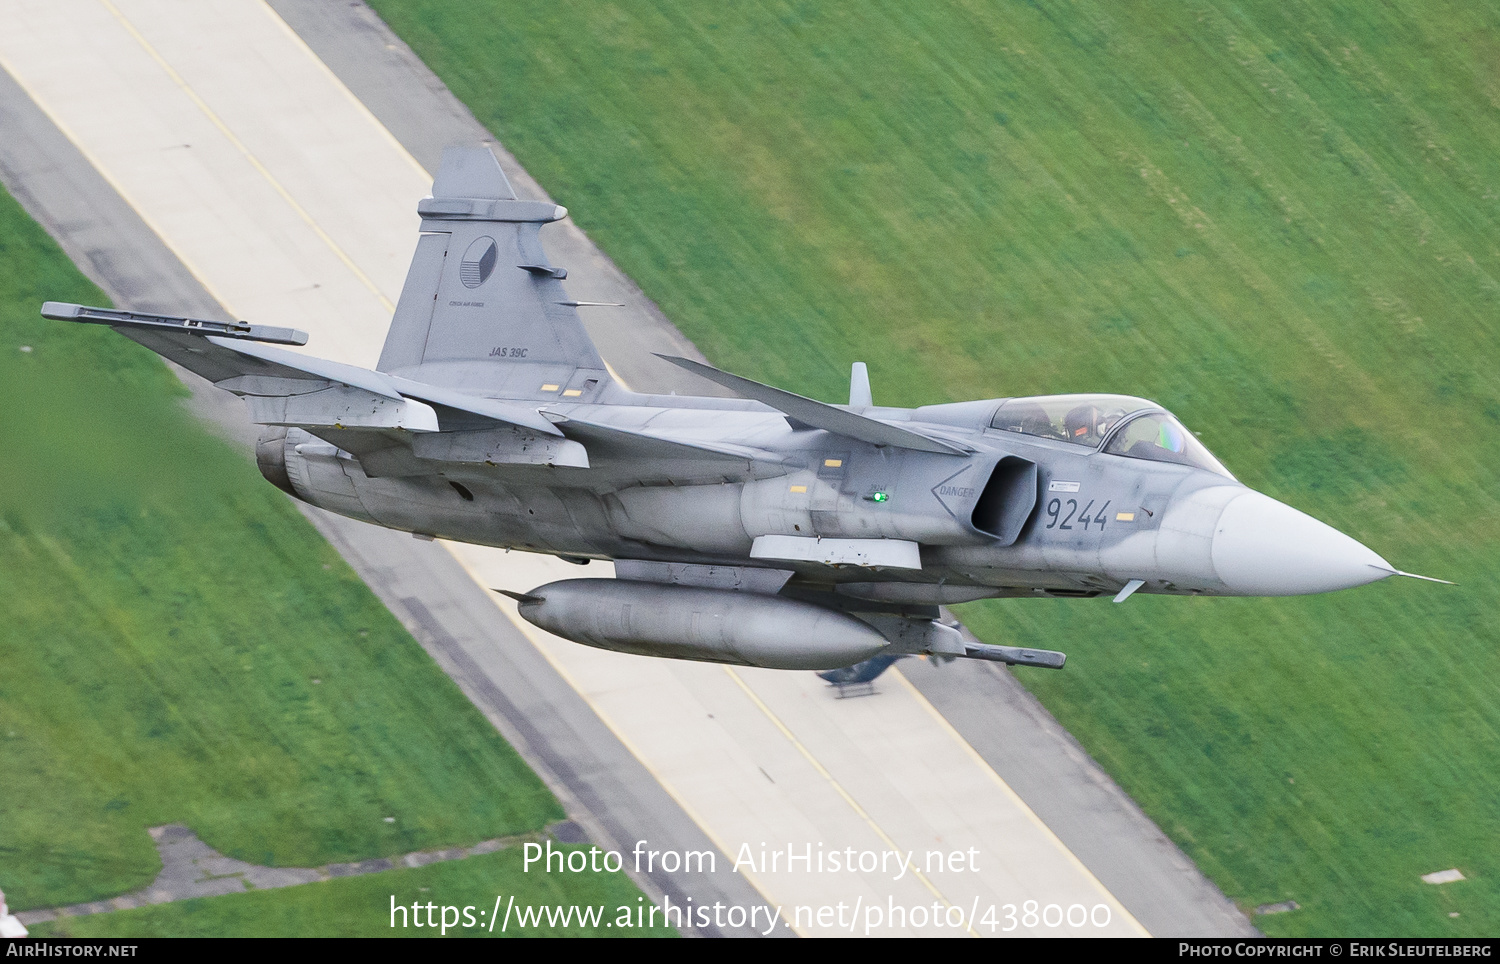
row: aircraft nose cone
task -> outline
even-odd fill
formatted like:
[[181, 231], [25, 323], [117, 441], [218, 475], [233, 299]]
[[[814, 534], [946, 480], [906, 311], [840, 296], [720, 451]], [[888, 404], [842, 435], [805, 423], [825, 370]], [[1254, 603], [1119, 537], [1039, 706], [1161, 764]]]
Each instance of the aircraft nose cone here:
[[1211, 549], [1214, 568], [1227, 589], [1237, 595], [1271, 596], [1311, 594], [1355, 587], [1388, 577], [1394, 570], [1383, 558], [1359, 542], [1301, 512], [1260, 493], [1249, 491], [1228, 502], [1216, 526]]

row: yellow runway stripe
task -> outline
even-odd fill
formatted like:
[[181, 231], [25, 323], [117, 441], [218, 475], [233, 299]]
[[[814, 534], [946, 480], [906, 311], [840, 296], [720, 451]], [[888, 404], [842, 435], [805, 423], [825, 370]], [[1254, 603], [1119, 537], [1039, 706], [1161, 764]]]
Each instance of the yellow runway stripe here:
[[262, 2], [259, 6], [263, 11], [278, 27], [290, 43], [299, 49], [330, 81], [330, 85], [341, 92], [350, 105], [370, 123], [398, 155], [402, 157], [424, 178], [430, 180], [435, 172], [429, 172], [423, 166], [358, 97], [344, 83], [279, 14], [269, 4]]
[[[798, 751], [818, 773], [871, 829], [891, 851], [900, 854], [900, 847], [848, 792], [748, 685], [733, 668], [725, 666], [724, 670], [737, 685]], [[948, 907], [955, 907], [935, 886], [930, 879], [908, 861], [908, 868], [938, 900]], [[966, 925], [971, 936], [980, 937], [970, 920]]]
[[[1082, 862], [1056, 835], [994, 770], [972, 746], [903, 674], [893, 668], [890, 672], [950, 737], [960, 745], [966, 753], [1008, 797], [1016, 808], [1025, 814], [1044, 836], [1051, 840], [1072, 865], [1105, 896], [1113, 900], [1113, 896]], [[1153, 936], [1121, 905], [1120, 912], [1143, 937]]]
[[[588, 690], [532, 635], [538, 630], [520, 617], [515, 605], [495, 601], [497, 606], [544, 659], [583, 700], [597, 717], [695, 824], [700, 828], [713, 844], [726, 856], [733, 852], [733, 848], [716, 834], [711, 823], [703, 819], [695, 810], [650, 763], [647, 755], [641, 752], [629, 735], [616, 726], [612, 719], [588, 694]], [[765, 898], [767, 892], [753, 873], [741, 869], [736, 871], [742, 876]], [[478, 584], [485, 585], [484, 579], [472, 570], [461, 556], [455, 554], [455, 558]], [[629, 841], [619, 841], [622, 847], [628, 845]], [[787, 927], [792, 926], [790, 921], [785, 921]]]
[[61, 117], [49, 110], [47, 104], [25, 81], [20, 74], [0, 58], [0, 69], [4, 69], [33, 102], [100, 175], [119, 197], [125, 200], [154, 234], [163, 241], [188, 272], [216, 302], [232, 314], [233, 310], [228, 301], [191, 256], [176, 245], [168, 232], [164, 231], [150, 211], [130, 201], [131, 195], [113, 173]]
[[340, 260], [380, 302], [387, 312], [394, 312], [394, 305], [367, 275], [314, 219], [311, 215], [233, 132], [218, 115], [162, 56], [110, 0], [99, 1], [210, 121]]

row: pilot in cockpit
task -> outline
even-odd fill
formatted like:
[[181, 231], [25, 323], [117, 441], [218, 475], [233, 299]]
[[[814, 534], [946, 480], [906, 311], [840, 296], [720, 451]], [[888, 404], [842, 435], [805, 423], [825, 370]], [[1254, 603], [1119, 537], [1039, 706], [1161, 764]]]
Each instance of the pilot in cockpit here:
[[1065, 417], [1064, 424], [1067, 440], [1078, 444], [1095, 445], [1099, 444], [1110, 429], [1119, 419], [1123, 412], [1116, 410], [1107, 412], [1094, 403], [1086, 403], [1071, 409]]

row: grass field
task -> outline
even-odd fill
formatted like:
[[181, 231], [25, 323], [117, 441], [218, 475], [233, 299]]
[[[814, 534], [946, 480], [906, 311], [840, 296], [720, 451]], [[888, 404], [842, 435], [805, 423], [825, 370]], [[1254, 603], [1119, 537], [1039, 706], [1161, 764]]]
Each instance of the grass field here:
[[[676, 936], [658, 917], [656, 926], [636, 926], [638, 906], [641, 893], [623, 874], [545, 875], [523, 873], [519, 848], [413, 869], [400, 869], [283, 889], [260, 891], [59, 920], [30, 928], [33, 937], [251, 937], [268, 935], [295, 937]], [[598, 919], [583, 924], [574, 916], [565, 927], [559, 913], [577, 914], [577, 907], [597, 909]], [[447, 918], [460, 926], [434, 931], [428, 924], [444, 922], [443, 905], [456, 908]], [[488, 929], [497, 894], [501, 897], [502, 918], [492, 931]], [[511, 897], [524, 910], [503, 916]], [[392, 927], [392, 904], [408, 909], [397, 913]], [[410, 911], [413, 902], [421, 906], [420, 916]]]
[[0, 565], [4, 620], [0, 622], [0, 887], [16, 911], [109, 897], [148, 885], [161, 867], [146, 827], [181, 821], [221, 852], [258, 864], [315, 866], [534, 831], [564, 815], [555, 798], [281, 493], [262, 481], [248, 457], [208, 434], [180, 406], [185, 390], [153, 354], [106, 329], [44, 321], [36, 313], [43, 299], [101, 304], [103, 299], [32, 220], [0, 190], [0, 377], [8, 414], [0, 428]]
[[[1068, 670], [1023, 678], [1146, 810], [1241, 907], [1294, 899], [1302, 909], [1255, 920], [1271, 934], [1472, 935], [1500, 932], [1500, 699], [1496, 699], [1500, 467], [1492, 442], [1500, 427], [1500, 11], [1490, 4], [1269, 2], [952, 4], [476, 3], [457, 9], [436, 0], [374, 0], [373, 5], [593, 237], [716, 364], [816, 397], [843, 398], [850, 361], [868, 361], [879, 403], [907, 405], [977, 397], [1090, 390], [1148, 395], [1174, 409], [1243, 481], [1351, 533], [1402, 568], [1457, 580], [1457, 589], [1402, 580], [1320, 599], [1228, 601], [1136, 598], [1128, 604], [1027, 602], [969, 606], [963, 614], [984, 636], [1069, 650]], [[1455, 866], [1470, 879], [1436, 888], [1419, 874]]]

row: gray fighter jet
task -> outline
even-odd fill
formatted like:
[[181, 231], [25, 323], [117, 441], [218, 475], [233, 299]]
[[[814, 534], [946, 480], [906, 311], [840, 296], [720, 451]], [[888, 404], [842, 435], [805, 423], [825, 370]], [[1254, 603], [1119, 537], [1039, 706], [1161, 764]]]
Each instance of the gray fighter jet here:
[[1105, 394], [1010, 398], [900, 409], [875, 405], [864, 364], [854, 364], [848, 405], [825, 404], [682, 358], [665, 359], [729, 389], [737, 398], [635, 394], [611, 377], [539, 239], [540, 228], [567, 215], [556, 204], [520, 201], [487, 149], [448, 150], [429, 197], [418, 202], [422, 234], [376, 370], [366, 370], [278, 347], [307, 343], [298, 331], [47, 303], [48, 318], [104, 324], [246, 399], [253, 422], [267, 426], [256, 448], [262, 474], [294, 497], [340, 514], [416, 534], [556, 555], [569, 561], [614, 560], [615, 579], [566, 579], [513, 595], [524, 619], [579, 643], [629, 653], [781, 668], [827, 670], [921, 653], [1061, 667], [1062, 652], [982, 644], [940, 612], [942, 604], [997, 597], [1128, 597], [1137, 592], [1176, 595], [1289, 595], [1346, 589], [1402, 573], [1365, 546], [1308, 516], [1239, 483], [1172, 414], [1146, 399]]

